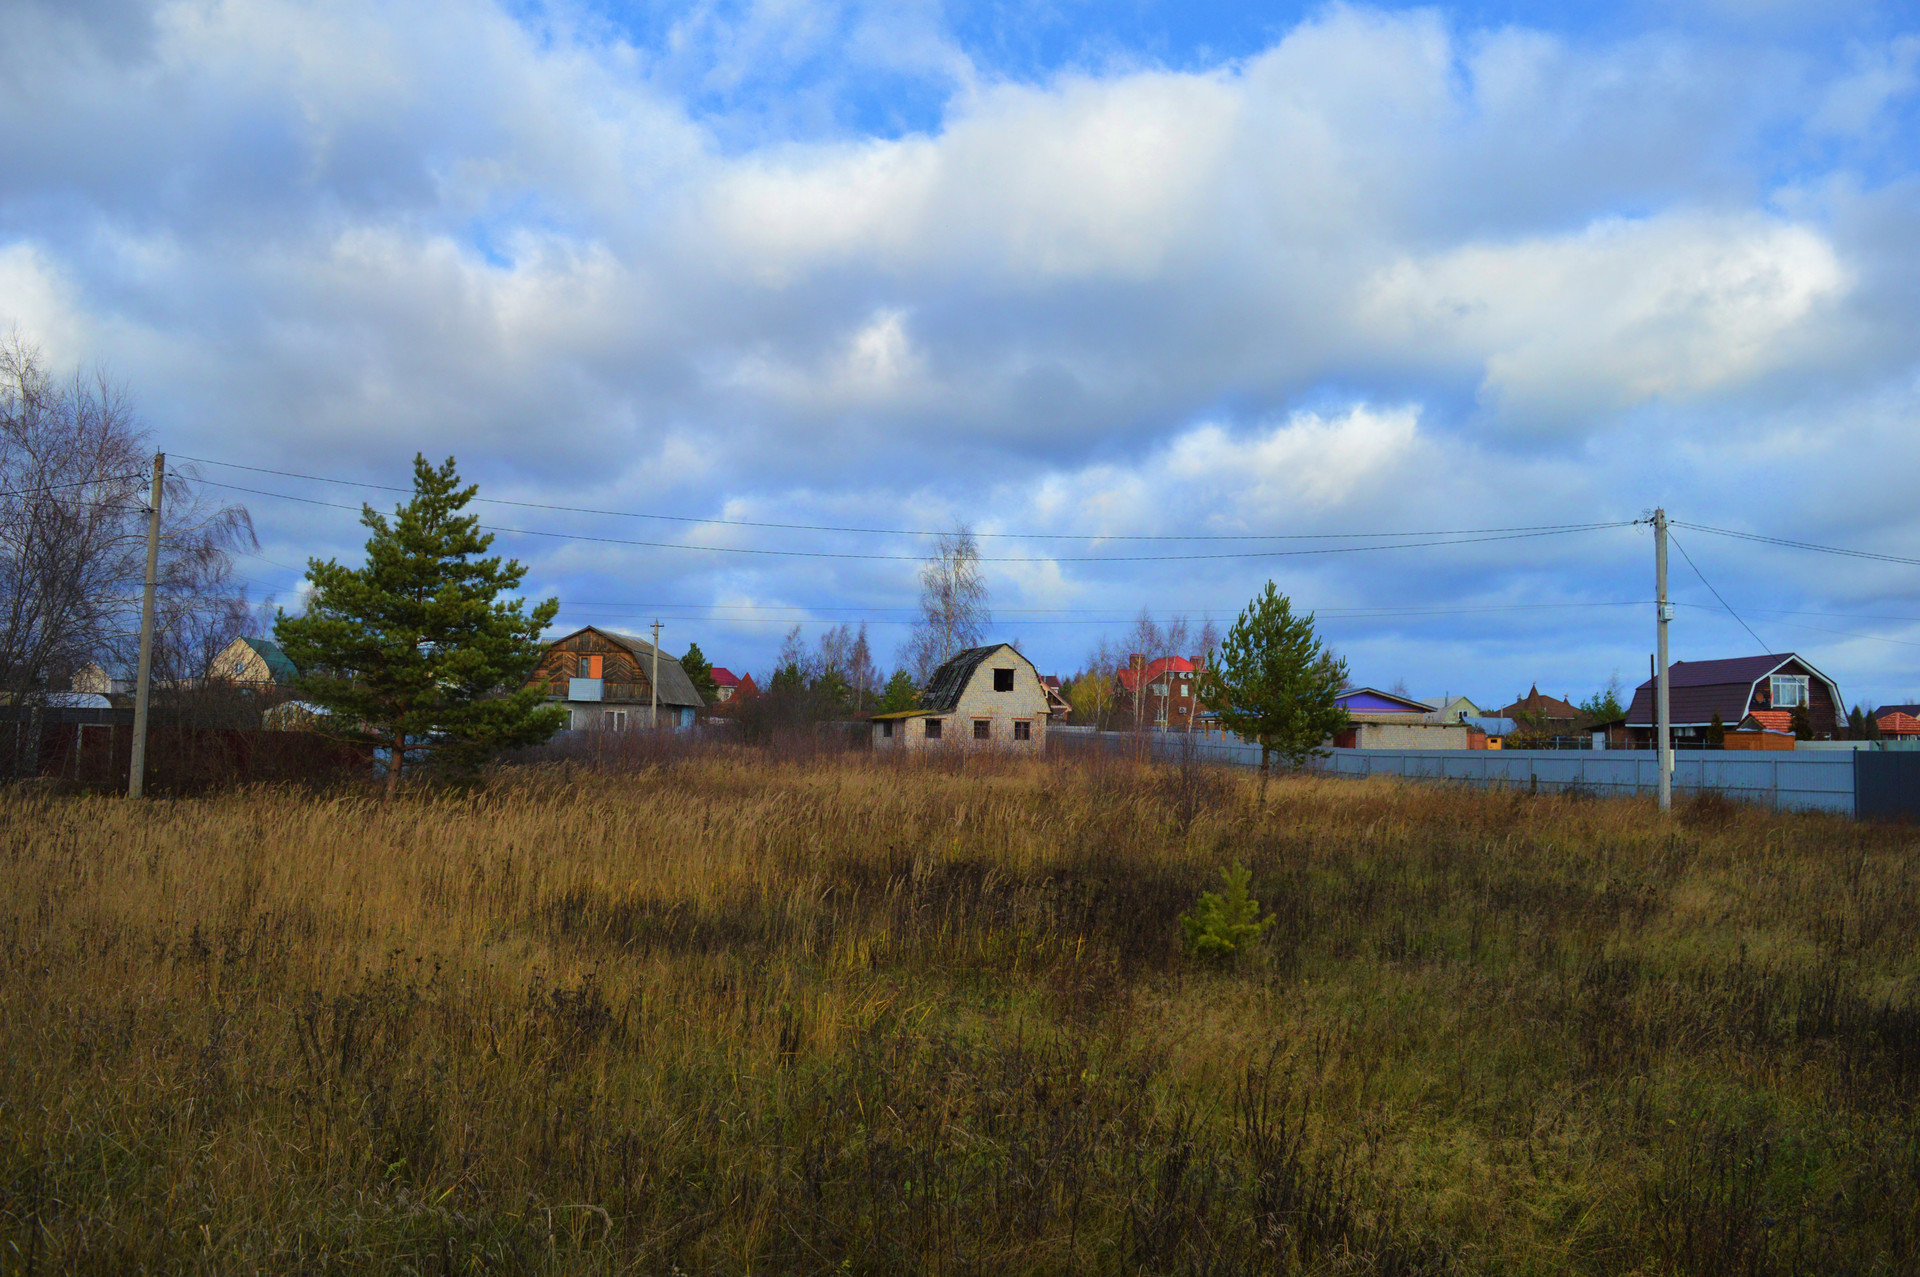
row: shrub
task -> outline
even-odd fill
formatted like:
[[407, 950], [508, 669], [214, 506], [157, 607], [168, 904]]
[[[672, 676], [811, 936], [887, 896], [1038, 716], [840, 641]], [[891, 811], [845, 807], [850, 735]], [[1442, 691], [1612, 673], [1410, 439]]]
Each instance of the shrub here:
[[1193, 913], [1180, 915], [1186, 949], [1200, 960], [1230, 966], [1243, 950], [1275, 923], [1271, 913], [1262, 920], [1258, 902], [1249, 896], [1250, 871], [1236, 860], [1232, 866], [1221, 871], [1225, 893], [1202, 892]]

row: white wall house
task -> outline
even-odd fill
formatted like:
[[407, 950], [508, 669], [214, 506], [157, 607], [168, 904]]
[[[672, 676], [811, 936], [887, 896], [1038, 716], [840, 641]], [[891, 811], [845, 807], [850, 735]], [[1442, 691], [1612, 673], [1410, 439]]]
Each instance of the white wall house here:
[[875, 751], [935, 748], [990, 748], [1037, 753], [1043, 750], [1049, 707], [1047, 693], [1034, 666], [1011, 645], [1001, 644], [963, 650], [936, 670], [916, 709], [874, 715], [872, 729]]

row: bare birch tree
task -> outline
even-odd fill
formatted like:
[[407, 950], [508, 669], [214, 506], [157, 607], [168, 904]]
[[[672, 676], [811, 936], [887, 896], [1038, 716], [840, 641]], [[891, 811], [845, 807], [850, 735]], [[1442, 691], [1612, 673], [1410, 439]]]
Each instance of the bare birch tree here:
[[[151, 455], [124, 393], [101, 377], [55, 381], [35, 348], [15, 335], [0, 341], [0, 692], [19, 705], [65, 688], [73, 671], [90, 660], [111, 666], [128, 663], [136, 651], [145, 568], [145, 509], [151, 477]], [[254, 544], [250, 520], [244, 508], [211, 504], [202, 497], [191, 473], [174, 471], [166, 476], [156, 597], [156, 676], [173, 681], [203, 675], [210, 657], [246, 624], [245, 588], [233, 579], [229, 551]]]
[[987, 587], [981, 570], [978, 544], [968, 525], [962, 524], [937, 537], [933, 554], [920, 573], [922, 614], [903, 648], [903, 662], [912, 668], [923, 687], [938, 667], [959, 651], [980, 644], [990, 623]]

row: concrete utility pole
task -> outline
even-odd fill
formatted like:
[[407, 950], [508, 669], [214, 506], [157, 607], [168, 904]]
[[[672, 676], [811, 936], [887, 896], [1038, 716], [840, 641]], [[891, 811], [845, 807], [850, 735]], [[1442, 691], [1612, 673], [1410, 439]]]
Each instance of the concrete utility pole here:
[[1663, 508], [1655, 510], [1653, 521], [1655, 532], [1657, 613], [1656, 703], [1655, 708], [1659, 778], [1658, 785], [1659, 809], [1663, 812], [1671, 811], [1673, 758], [1670, 717], [1669, 682], [1669, 624], [1674, 613], [1667, 597], [1667, 518]]
[[160, 522], [165, 468], [164, 453], [157, 453], [154, 458], [150, 503], [148, 510], [147, 547], [141, 628], [137, 673], [135, 716], [131, 746], [128, 794], [131, 799], [142, 798], [151, 685], [151, 667]]
[[657, 619], [651, 624], [653, 648], [652, 660], [650, 729], [658, 729], [658, 704], [659, 639], [661, 624]]

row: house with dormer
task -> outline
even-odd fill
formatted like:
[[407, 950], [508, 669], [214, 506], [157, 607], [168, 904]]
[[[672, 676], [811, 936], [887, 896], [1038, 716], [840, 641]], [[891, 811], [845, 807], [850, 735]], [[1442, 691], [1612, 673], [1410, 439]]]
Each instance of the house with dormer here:
[[[1732, 730], [1751, 719], [1762, 728], [1776, 731], [1790, 723], [1796, 711], [1804, 711], [1814, 739], [1834, 739], [1839, 733], [1842, 698], [1837, 684], [1795, 653], [1783, 653], [1727, 659], [1673, 662], [1669, 667], [1669, 703], [1674, 745], [1678, 748], [1701, 747], [1716, 717], [1723, 728]], [[1637, 687], [1625, 718], [1628, 747], [1655, 748], [1655, 685], [1651, 679]]]
[[647, 638], [589, 626], [550, 642], [528, 685], [542, 687], [548, 700], [566, 706], [570, 730], [623, 730], [651, 726], [655, 701], [653, 679], [657, 670], [660, 726], [691, 726], [706, 704], [676, 657], [656, 651]]
[[1034, 666], [1011, 645], [1002, 643], [963, 650], [936, 669], [915, 708], [872, 715], [872, 745], [876, 752], [938, 748], [988, 748], [1035, 754], [1043, 752], [1050, 705], [1046, 690]]

